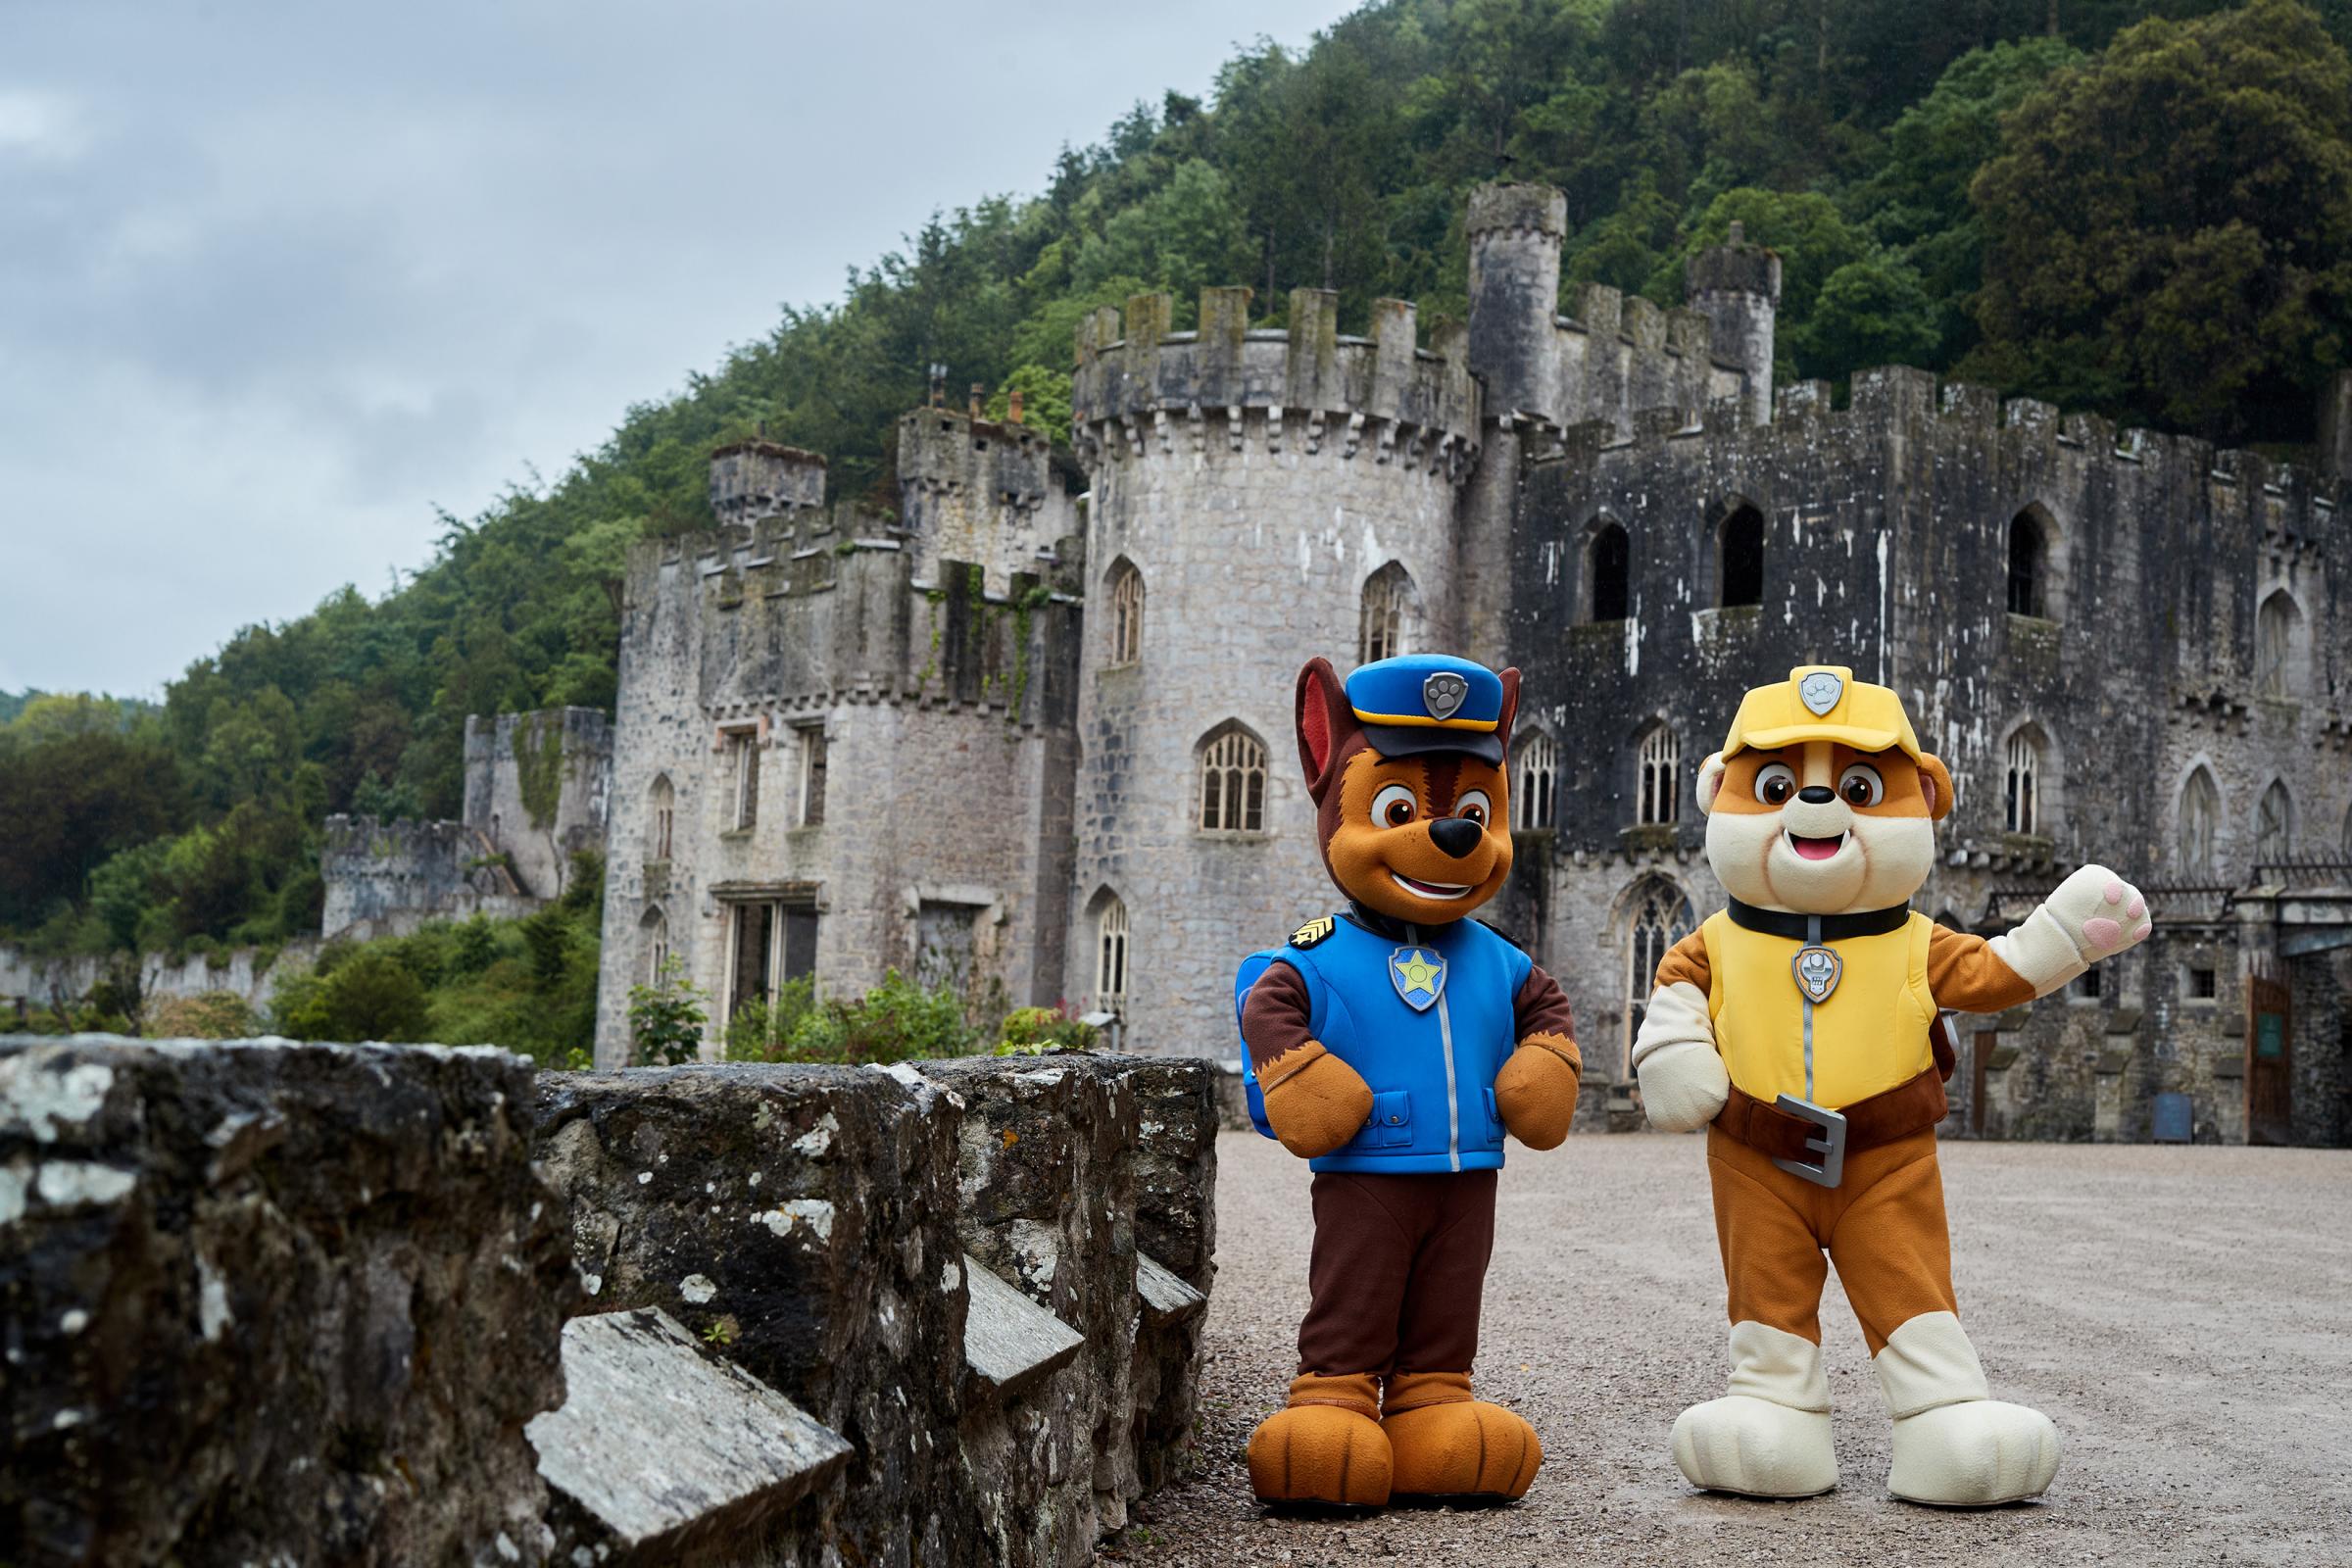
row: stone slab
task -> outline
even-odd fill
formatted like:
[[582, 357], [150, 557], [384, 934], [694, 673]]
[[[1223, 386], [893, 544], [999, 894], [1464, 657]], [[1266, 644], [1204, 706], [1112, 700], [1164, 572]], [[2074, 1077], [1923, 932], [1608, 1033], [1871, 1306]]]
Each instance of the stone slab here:
[[1072, 1361], [1084, 1344], [1084, 1337], [993, 1273], [986, 1265], [967, 1253], [962, 1257], [968, 1299], [964, 1341], [965, 1361], [972, 1374], [1000, 1398], [1012, 1397]]
[[748, 1527], [801, 1500], [848, 1460], [852, 1446], [786, 1397], [738, 1368], [705, 1359], [685, 1328], [659, 1307], [572, 1318], [563, 1330], [563, 1364], [567, 1393], [564, 1406], [531, 1420], [525, 1432], [538, 1452], [541, 1477], [610, 1530], [612, 1544], [632, 1552], [660, 1551], [691, 1537]]
[[1138, 1252], [1136, 1286], [1147, 1314], [1154, 1326], [1183, 1319], [1200, 1310], [1206, 1304], [1206, 1297], [1148, 1254]]

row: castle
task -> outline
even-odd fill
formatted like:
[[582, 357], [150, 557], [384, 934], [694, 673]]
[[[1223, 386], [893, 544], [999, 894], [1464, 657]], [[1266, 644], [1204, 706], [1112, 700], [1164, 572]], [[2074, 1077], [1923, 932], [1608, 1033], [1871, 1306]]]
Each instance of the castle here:
[[1746, 687], [1803, 662], [1840, 662], [1896, 689], [1955, 777], [1958, 804], [1921, 906], [1956, 927], [2000, 929], [2083, 858], [2124, 867], [2152, 897], [2157, 936], [2060, 999], [1963, 1021], [1950, 1131], [1961, 1135], [2340, 1143], [2351, 1137], [2352, 564], [2334, 480], [1894, 368], [1857, 374], [1844, 409], [1819, 383], [1772, 384], [1780, 259], [1739, 235], [1690, 262], [1684, 311], [1593, 286], [1558, 315], [1564, 201], [1546, 186], [1494, 184], [1471, 198], [1468, 322], [1419, 337], [1411, 305], [1382, 301], [1363, 337], [1340, 333], [1331, 293], [1296, 290], [1281, 331], [1250, 326], [1250, 290], [1205, 289], [1193, 331], [1174, 331], [1164, 294], [1095, 314], [1078, 330], [1070, 452], [1017, 421], [927, 406], [900, 423], [898, 513], [826, 500], [822, 458], [756, 439], [712, 457], [713, 530], [641, 544], [628, 563], [612, 752], [598, 1061], [626, 1059], [628, 992], [674, 958], [722, 1018], [800, 974], [848, 995], [897, 970], [1115, 1016], [1128, 1050], [1229, 1054], [1235, 961], [1333, 905], [1293, 757], [1292, 682], [1303, 659], [1449, 649], [1527, 675], [1513, 767], [1517, 869], [1491, 916], [1559, 975], [1578, 1012], [1592, 1124], [1634, 1118], [1626, 1054], [1657, 956], [1724, 896], [1708, 872], [1691, 781]]

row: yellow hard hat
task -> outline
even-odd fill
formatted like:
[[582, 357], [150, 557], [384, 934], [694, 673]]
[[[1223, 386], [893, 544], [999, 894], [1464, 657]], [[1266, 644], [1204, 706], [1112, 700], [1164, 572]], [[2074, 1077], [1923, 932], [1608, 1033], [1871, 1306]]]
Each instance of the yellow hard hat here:
[[1827, 740], [1871, 753], [1897, 747], [1916, 760], [1922, 754], [1918, 739], [1895, 692], [1884, 686], [1854, 681], [1849, 667], [1812, 665], [1792, 668], [1786, 680], [1746, 692], [1721, 752], [1727, 760], [1745, 747], [1772, 750], [1799, 742]]

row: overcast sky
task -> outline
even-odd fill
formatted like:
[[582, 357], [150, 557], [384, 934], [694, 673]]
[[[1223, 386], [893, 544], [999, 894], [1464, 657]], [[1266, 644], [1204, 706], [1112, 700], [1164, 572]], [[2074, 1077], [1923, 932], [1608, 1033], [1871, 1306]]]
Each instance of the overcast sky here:
[[429, 557], [437, 508], [469, 516], [533, 468], [551, 477], [612, 429], [628, 403], [660, 397], [773, 324], [781, 304], [836, 301], [848, 266], [870, 264], [932, 212], [999, 191], [1042, 191], [1060, 144], [1095, 142], [1135, 100], [1204, 90], [1236, 44], [1263, 33], [1296, 45], [1348, 10], [1344, 0], [1189, 0], [1183, 5], [794, 3], [408, 0], [396, 5], [0, 0], [0, 686], [151, 694], [242, 624], [296, 616], [345, 581], [375, 597]]

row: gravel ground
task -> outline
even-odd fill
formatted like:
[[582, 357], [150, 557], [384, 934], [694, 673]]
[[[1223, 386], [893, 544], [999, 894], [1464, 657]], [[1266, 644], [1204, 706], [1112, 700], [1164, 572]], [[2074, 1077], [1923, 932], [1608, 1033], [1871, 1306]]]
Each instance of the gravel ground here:
[[1218, 1275], [1211, 1302], [1199, 1466], [1193, 1480], [1151, 1500], [1097, 1561], [1141, 1564], [1422, 1562], [1692, 1564], [2352, 1563], [2352, 1151], [1947, 1144], [1943, 1155], [1961, 1306], [1996, 1394], [2049, 1412], [2066, 1446], [2056, 1484], [2040, 1502], [1960, 1513], [1905, 1505], [1884, 1492], [1889, 1430], [1857, 1326], [1833, 1275], [1823, 1314], [1842, 1486], [1821, 1499], [1776, 1504], [1701, 1494], [1684, 1483], [1666, 1448], [1671, 1420], [1684, 1405], [1723, 1391], [1726, 1323], [1699, 1138], [1579, 1136], [1548, 1155], [1514, 1150], [1502, 1181], [1497, 1249], [1488, 1283], [1478, 1391], [1529, 1417], [1545, 1443], [1545, 1465], [1521, 1504], [1485, 1510], [1396, 1509], [1367, 1518], [1307, 1520], [1263, 1514], [1250, 1494], [1242, 1456], [1250, 1429], [1281, 1400], [1295, 1353], [1309, 1239], [1306, 1167], [1255, 1134], [1225, 1134], [1220, 1149]]

